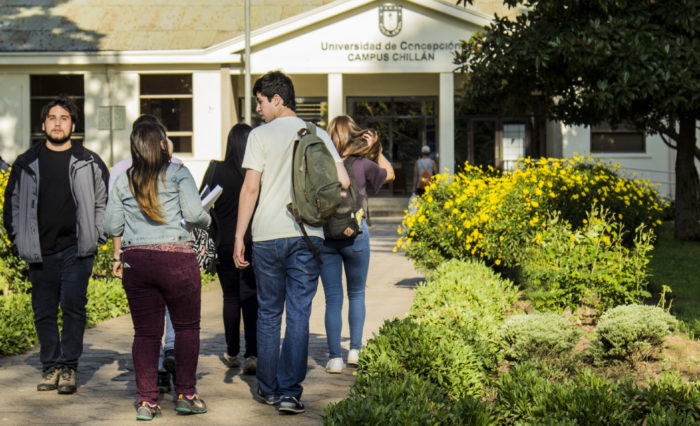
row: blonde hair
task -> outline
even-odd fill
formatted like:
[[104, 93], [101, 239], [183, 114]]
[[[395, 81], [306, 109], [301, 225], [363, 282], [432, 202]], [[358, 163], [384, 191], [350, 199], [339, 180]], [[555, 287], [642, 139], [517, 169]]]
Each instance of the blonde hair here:
[[348, 115], [341, 115], [332, 119], [328, 127], [328, 132], [337, 150], [341, 157], [356, 156], [368, 158], [375, 162], [382, 150], [382, 146], [379, 140], [370, 146], [366, 140], [361, 136], [371, 130], [363, 129]]
[[142, 122], [134, 126], [130, 137], [131, 141], [132, 166], [127, 171], [130, 188], [141, 210], [149, 219], [161, 223], [167, 223], [162, 214], [157, 185], [158, 175], [164, 182], [166, 170], [170, 162], [171, 156], [167, 148], [167, 137], [163, 126], [153, 122]]

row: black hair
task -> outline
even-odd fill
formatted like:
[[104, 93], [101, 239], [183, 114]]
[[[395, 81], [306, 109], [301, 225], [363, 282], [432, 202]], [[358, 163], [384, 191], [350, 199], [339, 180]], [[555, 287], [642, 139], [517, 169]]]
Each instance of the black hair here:
[[259, 93], [266, 97], [270, 101], [275, 94], [279, 95], [283, 102], [283, 105], [294, 111], [296, 110], [295, 95], [293, 84], [289, 77], [280, 71], [271, 71], [256, 80], [252, 91], [254, 97]]
[[226, 150], [224, 161], [232, 166], [241, 179], [242, 180], [244, 178], [245, 172], [242, 168], [243, 157], [244, 157], [248, 136], [252, 128], [248, 125], [244, 123], [240, 123], [233, 126], [228, 135]]
[[142, 114], [133, 122], [132, 126], [132, 130], [138, 125], [144, 123], [154, 123], [161, 126], [165, 131], [165, 127], [161, 121], [157, 116], [150, 114]]
[[69, 112], [71, 119], [72, 124], [75, 125], [77, 124], [79, 109], [72, 99], [65, 95], [59, 95], [51, 100], [42, 107], [41, 114], [41, 122], [43, 123], [47, 118], [51, 109], [56, 106], [59, 106]]

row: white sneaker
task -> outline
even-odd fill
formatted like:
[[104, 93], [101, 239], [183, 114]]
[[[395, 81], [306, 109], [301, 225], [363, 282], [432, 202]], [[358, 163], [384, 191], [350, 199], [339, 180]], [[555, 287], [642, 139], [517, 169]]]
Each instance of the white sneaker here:
[[333, 374], [337, 374], [342, 373], [343, 367], [343, 363], [342, 358], [337, 357], [339, 358], [333, 358], [329, 360], [326, 366], [326, 369], [327, 373]]
[[352, 365], [356, 366], [358, 365], [359, 355], [359, 350], [357, 349], [350, 349], [348, 354], [347, 363], [348, 365]]

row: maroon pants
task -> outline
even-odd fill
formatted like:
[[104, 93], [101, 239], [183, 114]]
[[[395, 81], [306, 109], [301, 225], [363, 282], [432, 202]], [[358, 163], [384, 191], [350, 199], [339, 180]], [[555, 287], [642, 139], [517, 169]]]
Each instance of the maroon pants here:
[[201, 277], [195, 254], [141, 249], [132, 249], [124, 252], [124, 263], [123, 284], [128, 300], [134, 327], [134, 339], [132, 349], [139, 403], [146, 401], [154, 405], [158, 400], [157, 375], [160, 344], [163, 333], [165, 308], [167, 303], [175, 333], [176, 381], [174, 390], [179, 394], [191, 395], [196, 392], [196, 372], [198, 360], [201, 307]]

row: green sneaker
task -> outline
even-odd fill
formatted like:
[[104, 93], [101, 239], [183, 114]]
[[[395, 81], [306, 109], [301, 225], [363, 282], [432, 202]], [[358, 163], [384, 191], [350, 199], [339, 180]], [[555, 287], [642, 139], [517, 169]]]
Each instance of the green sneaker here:
[[205, 402], [199, 398], [196, 394], [189, 397], [179, 393], [175, 406], [175, 410], [179, 413], [190, 414], [201, 414], [207, 412], [207, 408]]
[[148, 402], [144, 401], [137, 407], [137, 411], [136, 420], [144, 420], [149, 421], [155, 418], [161, 417], [162, 413], [160, 408], [157, 404], [152, 407]]

